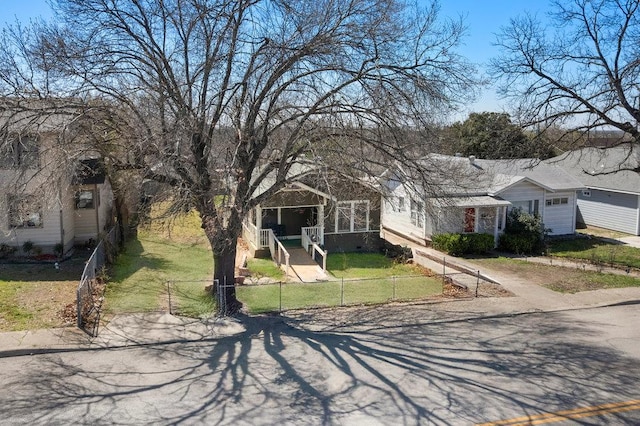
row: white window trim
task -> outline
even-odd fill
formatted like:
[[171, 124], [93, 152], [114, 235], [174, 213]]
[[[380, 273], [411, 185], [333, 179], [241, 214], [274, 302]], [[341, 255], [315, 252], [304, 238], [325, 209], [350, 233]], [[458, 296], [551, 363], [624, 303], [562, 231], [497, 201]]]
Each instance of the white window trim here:
[[[348, 201], [338, 201], [336, 204], [335, 218], [334, 229], [335, 233], [339, 233], [344, 234], [344, 233], [365, 232], [369, 232], [370, 206], [370, 200], [350, 200]], [[361, 230], [355, 230], [355, 204], [366, 204], [366, 208], [365, 229]], [[346, 205], [350, 205], [350, 222], [349, 231], [339, 230], [339, 208]]]

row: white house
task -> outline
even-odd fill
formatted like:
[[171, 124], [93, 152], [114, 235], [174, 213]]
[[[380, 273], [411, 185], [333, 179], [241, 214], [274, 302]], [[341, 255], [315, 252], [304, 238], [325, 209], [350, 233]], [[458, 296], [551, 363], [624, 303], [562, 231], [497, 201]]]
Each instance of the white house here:
[[494, 235], [496, 242], [504, 229], [508, 209], [518, 207], [529, 213], [540, 215], [552, 235], [574, 234], [575, 230], [576, 206], [576, 192], [584, 189], [582, 184], [560, 168], [532, 159], [504, 160], [487, 160], [439, 155], [431, 155], [423, 160], [425, 170], [429, 167], [433, 171], [424, 173], [429, 186], [427, 190], [411, 176], [407, 176], [402, 170], [393, 171], [389, 170], [383, 175], [383, 183], [386, 193], [383, 197], [381, 225], [383, 232], [390, 231], [421, 242], [430, 240], [432, 235], [449, 232], [472, 233], [488, 233]]
[[61, 123], [52, 118], [35, 126], [31, 132], [28, 127], [5, 126], [6, 135], [0, 145], [0, 211], [5, 213], [0, 215], [0, 244], [20, 249], [25, 242], [30, 242], [45, 254], [62, 249], [65, 253], [75, 244], [85, 244], [97, 241], [100, 235], [112, 221], [113, 194], [109, 182], [100, 166], [100, 161], [94, 158], [86, 158], [71, 162], [62, 156], [69, 156], [60, 146], [58, 139]]

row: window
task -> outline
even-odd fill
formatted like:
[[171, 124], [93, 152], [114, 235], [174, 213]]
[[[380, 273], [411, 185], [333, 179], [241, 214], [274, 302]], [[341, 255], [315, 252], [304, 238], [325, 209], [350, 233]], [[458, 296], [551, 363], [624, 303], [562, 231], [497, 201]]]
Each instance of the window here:
[[16, 138], [12, 141], [8, 141], [0, 154], [1, 159], [0, 166], [7, 168], [16, 168], [20, 167], [27, 168], [37, 168], [39, 163], [38, 142], [35, 137], [25, 136]]
[[411, 224], [420, 228], [423, 228], [424, 224], [424, 205], [422, 202], [411, 199], [410, 204], [410, 210], [411, 208], [410, 214]]
[[553, 198], [547, 199], [545, 205], [548, 206], [567, 205], [568, 203], [568, 198], [566, 197], [556, 197], [558, 198]]
[[78, 190], [75, 195], [75, 209], [94, 209], [95, 206], [94, 201], [94, 190]]
[[27, 196], [21, 196], [11, 195], [8, 197], [9, 215], [9, 225], [14, 228], [37, 228], [43, 226], [42, 219], [42, 209], [41, 204], [37, 201], [35, 197], [31, 195]]
[[398, 210], [401, 212], [405, 210], [405, 198], [403, 197], [398, 197]]
[[335, 231], [339, 233], [354, 232], [368, 231], [369, 227], [369, 201], [345, 201], [338, 203], [336, 211], [336, 220]]
[[516, 208], [520, 208], [523, 212], [531, 214], [539, 214], [539, 206], [540, 202], [536, 199], [537, 200], [515, 201], [511, 201], [512, 207], [511, 205], [510, 210]]

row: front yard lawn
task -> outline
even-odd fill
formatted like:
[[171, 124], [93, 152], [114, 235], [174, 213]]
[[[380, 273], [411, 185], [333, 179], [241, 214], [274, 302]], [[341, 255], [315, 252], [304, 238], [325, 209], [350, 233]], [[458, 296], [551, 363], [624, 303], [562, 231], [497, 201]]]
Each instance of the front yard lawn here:
[[388, 257], [379, 253], [329, 253], [327, 260], [327, 269], [331, 274], [337, 278], [348, 278], [352, 279], [361, 278], [376, 278], [407, 275], [417, 275], [424, 274], [425, 270], [419, 266], [409, 264], [399, 263]]
[[149, 232], [140, 231], [137, 239], [128, 241], [124, 251], [119, 255], [110, 272], [111, 276], [106, 286], [105, 295], [104, 312], [110, 314], [151, 311], [163, 309], [168, 309], [168, 300], [167, 281], [183, 282], [174, 284], [175, 301], [180, 311], [197, 316], [204, 313], [203, 309], [211, 311], [208, 301], [211, 297], [204, 291], [204, 282], [212, 276], [213, 264], [211, 252], [200, 245], [187, 242], [178, 243]]
[[358, 280], [333, 281], [313, 283], [291, 283], [250, 286], [238, 286], [237, 291], [238, 299], [242, 301], [251, 313], [276, 312], [281, 306], [282, 310], [315, 307], [326, 307], [346, 305], [382, 303], [394, 300], [412, 300], [442, 294], [442, 279], [426, 276], [403, 276], [405, 277]]
[[74, 309], [78, 284], [88, 254], [84, 252], [78, 252], [75, 256], [59, 264], [60, 268], [55, 270], [53, 263], [0, 264], [0, 331], [12, 331], [69, 326], [75, 325]]
[[525, 277], [534, 283], [562, 293], [574, 293], [585, 291], [610, 288], [633, 287], [640, 286], [640, 279], [631, 276], [602, 273], [536, 263], [515, 259], [499, 257], [501, 258], [474, 259], [474, 262], [487, 267]]
[[566, 258], [585, 260], [592, 263], [601, 263], [615, 266], [640, 268], [640, 249], [617, 243], [611, 242], [598, 238], [577, 238], [568, 240], [552, 240], [549, 247], [549, 255]]

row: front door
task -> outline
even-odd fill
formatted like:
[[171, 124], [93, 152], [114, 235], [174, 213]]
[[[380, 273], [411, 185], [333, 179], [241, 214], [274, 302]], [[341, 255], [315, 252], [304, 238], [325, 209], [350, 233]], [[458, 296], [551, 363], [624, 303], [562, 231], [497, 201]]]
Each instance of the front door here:
[[465, 208], [464, 211], [464, 232], [469, 233], [475, 232], [476, 211], [475, 208]]
[[281, 224], [285, 227], [285, 236], [293, 236], [299, 238], [302, 232], [301, 229], [304, 227], [315, 226], [314, 220], [316, 207], [300, 207], [298, 208], [281, 208]]

